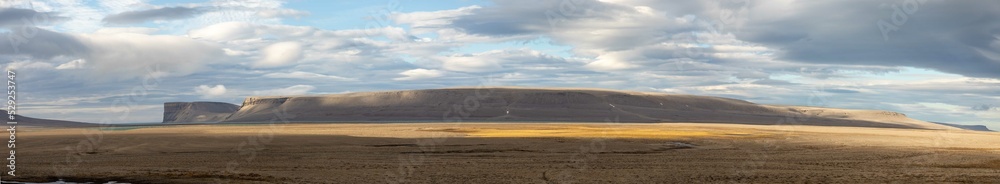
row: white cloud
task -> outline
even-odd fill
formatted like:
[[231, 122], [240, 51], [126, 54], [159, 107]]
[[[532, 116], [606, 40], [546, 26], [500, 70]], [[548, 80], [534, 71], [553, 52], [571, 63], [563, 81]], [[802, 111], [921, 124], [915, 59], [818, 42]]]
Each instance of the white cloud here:
[[261, 58], [257, 62], [253, 64], [253, 67], [258, 68], [267, 68], [284, 66], [288, 65], [293, 64], [299, 60], [303, 57], [302, 45], [296, 42], [278, 42], [270, 45], [261, 50]]
[[149, 35], [129, 33], [119, 33], [117, 34], [103, 34], [81, 35], [79, 39], [88, 47], [90, 52], [86, 54], [85, 60], [92, 65], [98, 74], [106, 77], [117, 78], [126, 78], [147, 75], [149, 68], [157, 68], [175, 75], [184, 75], [192, 73], [209, 64], [216, 62], [223, 53], [217, 46], [205, 43], [185, 37], [165, 35]]
[[470, 56], [450, 56], [448, 57], [441, 57], [440, 59], [443, 63], [441, 68], [452, 71], [473, 72], [481, 72], [494, 71], [499, 70], [503, 68], [498, 61], [494, 58], [489, 58]]
[[243, 39], [250, 38], [256, 36], [255, 30], [255, 26], [249, 23], [243, 22], [224, 22], [222, 23], [215, 24], [201, 28], [189, 31], [187, 34], [193, 38], [202, 38], [217, 41], [225, 41], [239, 39]]
[[61, 64], [55, 67], [55, 69], [59, 70], [74, 69], [78, 69], [83, 68], [86, 63], [86, 60], [82, 59], [76, 59], [78, 60], [73, 60], [63, 64]]
[[287, 73], [269, 73], [264, 75], [264, 77], [273, 78], [280, 78], [303, 79], [315, 79], [328, 80], [349, 81], [353, 81], [357, 79], [337, 76], [331, 75], [327, 75], [315, 73], [299, 71], [294, 71]]
[[446, 56], [436, 56], [431, 58], [441, 62], [441, 68], [450, 71], [469, 72], [490, 72], [521, 69], [533, 70], [564, 67], [564, 64], [568, 64], [563, 58], [549, 55], [538, 51], [527, 49], [512, 49], [508, 50], [493, 50], [479, 53], [469, 54], [457, 54]]
[[626, 69], [630, 69], [638, 66], [633, 64], [625, 60], [625, 56], [622, 55], [621, 52], [614, 52], [609, 54], [605, 55], [598, 56], [596, 61], [587, 64], [585, 67], [593, 70], [600, 71], [621, 70]]
[[108, 34], [127, 33], [148, 34], [152, 34], [160, 30], [156, 28], [142, 27], [107, 27], [99, 29], [93, 33], [98, 34]]
[[209, 85], [201, 85], [199, 86], [194, 88], [195, 93], [202, 95], [202, 98], [212, 98], [221, 96], [226, 94], [227, 90], [225, 86], [223, 85], [207, 86]]
[[[5, 67], [24, 69], [25, 88], [44, 89], [30, 94], [63, 107], [53, 109], [81, 109], [107, 101], [65, 102], [82, 90], [94, 94], [118, 94], [142, 83], [134, 80], [97, 81], [79, 84], [92, 78], [76, 75], [84, 72], [123, 77], [148, 75], [147, 67], [160, 67], [152, 76], [174, 76], [196, 73], [195, 80], [164, 79], [146, 101], [192, 101], [200, 97], [164, 94], [190, 94], [192, 85], [203, 99], [255, 94], [280, 95], [306, 94], [313, 91], [359, 91], [471, 85], [473, 77], [493, 77], [496, 81], [525, 86], [572, 86], [655, 91], [731, 97], [772, 104], [809, 105], [812, 92], [830, 96], [830, 107], [866, 108], [900, 110], [922, 119], [932, 117], [955, 122], [997, 121], [997, 111], [968, 111], [968, 106], [1000, 104], [997, 80], [969, 78], [960, 75], [892, 74], [904, 66], [959, 73], [936, 66], [885, 60], [836, 59], [838, 53], [859, 56], [900, 53], [908, 56], [898, 58], [941, 59], [930, 52], [909, 52], [905, 50], [880, 50], [879, 46], [903, 49], [917, 47], [893, 47], [910, 42], [940, 42], [949, 49], [925, 49], [972, 56], [986, 56], [995, 61], [1000, 42], [994, 37], [973, 39], [980, 32], [968, 33], [952, 28], [991, 28], [996, 24], [964, 25], [978, 22], [951, 21], [958, 26], [942, 26], [918, 17], [935, 15], [956, 20], [966, 14], [945, 14], [945, 10], [989, 8], [966, 3], [928, 2], [942, 8], [923, 9], [906, 25], [892, 35], [892, 42], [884, 42], [873, 23], [887, 12], [871, 8], [848, 16], [828, 16], [818, 19], [810, 14], [837, 14], [829, 5], [871, 4], [863, 1], [844, 1], [836, 3], [794, 3], [775, 1], [731, 8], [724, 2], [711, 1], [669, 2], [624, 0], [574, 1], [572, 8], [559, 1], [504, 0], [482, 5], [427, 12], [390, 12], [390, 25], [352, 29], [327, 29], [318, 27], [339, 27], [340, 17], [307, 17], [308, 12], [283, 8], [281, 0], [213, 1], [199, 3], [151, 5], [139, 0], [118, 0], [89, 3], [62, 1], [35, 2], [38, 11], [55, 12], [72, 20], [41, 25], [42, 30], [16, 53], [0, 46], [0, 59], [7, 59]], [[154, 21], [135, 27], [104, 27], [99, 20], [109, 14], [179, 5], [211, 8], [191, 19]], [[784, 51], [816, 51], [817, 56], [853, 63], [801, 62], [778, 56]], [[286, 87], [289, 80], [371, 81], [374, 85], [298, 85]], [[872, 101], [912, 104], [916, 98], [925, 103], [951, 104], [944, 109], [878, 105]], [[953, 38], [979, 43], [980, 52], [963, 52]], [[825, 43], [852, 46], [870, 41], [855, 52], [839, 52]], [[837, 25], [842, 17], [848, 26], [833, 28], [812, 25], [818, 22]], [[283, 18], [304, 17], [294, 25], [283, 25]], [[974, 67], [996, 75], [996, 67]], [[200, 85], [206, 78], [223, 85]], [[782, 23], [791, 23], [803, 29], [790, 29]], [[9, 45], [10, 39], [2, 38], [0, 45]], [[966, 68], [972, 64], [942, 66]], [[937, 107], [933, 104], [916, 104], [920, 107]], [[72, 115], [90, 116], [74, 110]], [[31, 76], [46, 80], [27, 81]], [[863, 95], [835, 91], [854, 91]], [[880, 74], [857, 74], [866, 71]]]
[[344, 38], [359, 38], [371, 36], [376, 36], [399, 37], [400, 34], [406, 34], [404, 29], [396, 27], [384, 27], [361, 29], [329, 30], [324, 30], [309, 26], [298, 26], [275, 24], [262, 24], [250, 22], [243, 22], [234, 21], [230, 22], [222, 22], [191, 30], [187, 32], [190, 37], [222, 42], [226, 42], [247, 39], [258, 39], [266, 36], [281, 40], [296, 40], [302, 42], [306, 42], [315, 39]]
[[260, 96], [272, 96], [293, 95], [301, 95], [306, 94], [315, 89], [315, 87], [310, 85], [295, 85], [290, 87], [267, 90], [255, 91], [252, 94]]
[[293, 17], [298, 18], [303, 16], [307, 16], [310, 14], [309, 12], [301, 11], [290, 9], [270, 9], [266, 10], [262, 10], [257, 12], [256, 15], [261, 17], [264, 18], [272, 18], [289, 17]]
[[482, 8], [479, 6], [469, 6], [456, 9], [439, 11], [425, 12], [399, 13], [394, 13], [392, 16], [393, 21], [400, 24], [408, 24], [417, 34], [429, 32], [449, 26], [456, 17], [471, 14], [471, 11]]
[[13, 61], [15, 62], [8, 63], [5, 68], [5, 70], [15, 70], [34, 69], [38, 69], [45, 70], [52, 69], [53, 65], [49, 63], [42, 62], [24, 61]]
[[444, 75], [444, 72], [438, 70], [424, 69], [414, 69], [405, 71], [398, 73], [405, 76], [406, 77], [402, 77], [394, 78], [394, 80], [415, 80], [424, 79], [435, 78], [440, 77]]

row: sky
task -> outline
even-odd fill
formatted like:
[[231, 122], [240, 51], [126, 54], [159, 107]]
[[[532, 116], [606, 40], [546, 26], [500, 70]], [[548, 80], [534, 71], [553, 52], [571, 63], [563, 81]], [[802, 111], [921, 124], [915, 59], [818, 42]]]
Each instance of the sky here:
[[103, 123], [160, 122], [164, 102], [191, 101], [214, 101], [240, 104], [247, 96], [320, 94], [475, 86], [578, 87], [719, 96], [766, 104], [797, 105], [898, 111], [920, 120], [964, 124], [979, 124], [1000, 130], [1000, 1], [983, 0], [965, 1], [923, 0], [752, 1], [746, 0], [673, 1], [641, 0], [496, 0], [389, 1], [265, 0], [105, 0], [101, 1], [55, 0], [48, 1], [0, 0], [0, 62], [6, 69], [16, 71], [18, 114], [33, 117]]

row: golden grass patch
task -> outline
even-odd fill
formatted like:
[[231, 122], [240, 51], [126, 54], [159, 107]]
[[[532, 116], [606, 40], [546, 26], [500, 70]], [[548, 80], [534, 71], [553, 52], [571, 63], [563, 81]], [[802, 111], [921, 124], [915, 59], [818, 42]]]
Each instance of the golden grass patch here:
[[633, 138], [656, 139], [663, 139], [693, 137], [726, 137], [737, 136], [741, 137], [752, 136], [761, 136], [761, 134], [756, 134], [744, 132], [733, 132], [710, 130], [712, 131], [700, 130], [670, 130], [651, 128], [613, 127], [579, 126], [548, 126], [544, 127], [534, 127], [490, 128], [464, 128], [441, 130], [436, 131], [457, 132], [464, 133], [469, 136], [476, 137], [554, 137], [577, 138]]

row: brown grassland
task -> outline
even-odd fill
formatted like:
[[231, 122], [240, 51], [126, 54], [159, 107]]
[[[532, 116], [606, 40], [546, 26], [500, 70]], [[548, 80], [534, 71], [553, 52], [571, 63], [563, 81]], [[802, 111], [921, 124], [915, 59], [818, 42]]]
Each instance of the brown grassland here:
[[18, 132], [17, 153], [17, 177], [3, 177], [19, 181], [48, 182], [56, 180], [97, 182], [112, 181], [139, 183], [1000, 183], [1000, 133], [951, 130], [928, 130], [881, 128], [674, 123], [646, 124], [609, 123], [401, 123], [397, 124], [297, 124], [207, 125], [96, 128], [26, 128]]

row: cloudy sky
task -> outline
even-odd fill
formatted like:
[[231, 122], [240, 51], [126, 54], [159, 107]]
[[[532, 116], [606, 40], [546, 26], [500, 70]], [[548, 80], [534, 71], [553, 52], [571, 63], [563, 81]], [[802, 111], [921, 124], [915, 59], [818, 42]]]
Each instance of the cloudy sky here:
[[553, 87], [583, 87], [707, 95], [737, 98], [759, 103], [894, 110], [922, 120], [967, 124], [983, 124], [1000, 130], [1000, 1], [886, 0], [795, 1], [791, 0], [756, 1], [742, 0], [684, 1], [632, 0], [511, 0], [483, 1], [467, 0], [433, 1], [397, 0], [384, 1], [256, 0], [174, 1], [114, 0], [92, 1], [54, 0], [48, 1], [0, 0], [0, 63], [17, 72], [20, 114], [34, 117], [110, 123], [161, 121], [163, 101], [219, 101], [239, 104], [246, 96], [342, 93], [378, 90], [415, 89], [487, 85]]

